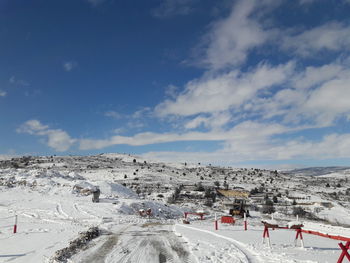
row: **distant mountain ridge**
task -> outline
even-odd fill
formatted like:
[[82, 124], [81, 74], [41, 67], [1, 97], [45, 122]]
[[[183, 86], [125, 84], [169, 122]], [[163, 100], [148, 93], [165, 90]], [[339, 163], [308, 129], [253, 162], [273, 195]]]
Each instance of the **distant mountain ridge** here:
[[292, 170], [284, 172], [282, 172], [288, 174], [292, 175], [296, 175], [313, 176], [319, 176], [337, 172], [340, 173], [346, 170], [349, 170], [350, 168], [350, 167], [344, 166], [333, 166], [329, 167], [312, 167], [297, 169]]

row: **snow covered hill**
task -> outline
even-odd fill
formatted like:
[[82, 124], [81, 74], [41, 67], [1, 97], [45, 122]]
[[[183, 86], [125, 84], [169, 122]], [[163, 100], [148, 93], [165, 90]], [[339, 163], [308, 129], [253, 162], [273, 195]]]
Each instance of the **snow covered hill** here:
[[[0, 262], [197, 262], [335, 262], [340, 253], [335, 240], [305, 235], [305, 248], [293, 247], [295, 233], [289, 230], [277, 230], [271, 233], [272, 249], [261, 243], [263, 226], [260, 220], [272, 217], [264, 212], [268, 199], [272, 203], [275, 219], [284, 224], [295, 219], [296, 213], [308, 228], [348, 235], [350, 185], [347, 169], [332, 170], [328, 175], [317, 176], [257, 169], [218, 167], [195, 164], [168, 164], [146, 160], [134, 156], [119, 154], [103, 154], [94, 156], [53, 156], [9, 158], [0, 161]], [[232, 193], [250, 193], [247, 201], [251, 214], [248, 231], [244, 231], [242, 219], [238, 218], [234, 226], [220, 224], [218, 232], [214, 230], [214, 214], [227, 215], [232, 198], [220, 195], [220, 189], [232, 190]], [[182, 224], [183, 213], [200, 211], [206, 212], [205, 220], [201, 221], [195, 216], [190, 217], [190, 225]], [[99, 236], [87, 241], [85, 237], [91, 227], [98, 227]], [[99, 202], [92, 202], [92, 193], [98, 188], [101, 193]], [[152, 213], [149, 217], [143, 212], [151, 208]], [[17, 233], [13, 234], [17, 215]]]

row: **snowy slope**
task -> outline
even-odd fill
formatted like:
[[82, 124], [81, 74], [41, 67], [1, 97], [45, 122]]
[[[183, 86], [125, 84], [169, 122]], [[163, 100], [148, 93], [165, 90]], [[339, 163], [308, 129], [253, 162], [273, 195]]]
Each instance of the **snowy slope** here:
[[[261, 243], [263, 226], [261, 219], [272, 219], [252, 210], [253, 217], [249, 219], [249, 231], [243, 231], [243, 222], [239, 218], [234, 226], [219, 224], [219, 231], [214, 230], [214, 212], [224, 216], [227, 211], [219, 207], [223, 200], [218, 200], [212, 208], [206, 207], [198, 200], [185, 199], [170, 205], [166, 199], [172, 196], [176, 187], [186, 185], [189, 189], [199, 182], [207, 187], [218, 181], [222, 184], [226, 180], [234, 181], [235, 186], [251, 189], [264, 183], [268, 188], [279, 187], [280, 191], [288, 190], [290, 194], [284, 199], [299, 198], [308, 195], [308, 199], [297, 199], [299, 204], [307, 209], [315, 209], [319, 204], [328, 203], [329, 207], [324, 207], [316, 214], [334, 223], [347, 223], [349, 216], [349, 210], [341, 200], [333, 200], [326, 191], [325, 183], [330, 177], [323, 176], [316, 180], [312, 177], [294, 177], [286, 175], [275, 175], [269, 171], [263, 170], [251, 175], [254, 171], [247, 169], [235, 169], [185, 164], [150, 163], [146, 160], [133, 156], [117, 154], [108, 154], [88, 157], [71, 156], [45, 157], [34, 157], [30, 159], [17, 160], [19, 168], [14, 168], [12, 163], [3, 163], [0, 172], [0, 237], [2, 241], [0, 248], [0, 262], [50, 262], [57, 251], [69, 246], [70, 242], [78, 237], [80, 232], [85, 231], [92, 226], [98, 226], [102, 231], [102, 235], [96, 239], [92, 240], [84, 250], [79, 250], [70, 258], [70, 262], [113, 262], [320, 262], [336, 262], [340, 252], [337, 241], [305, 234], [305, 248], [294, 247], [295, 234], [293, 230], [270, 230], [272, 249]], [[349, 228], [308, 220], [301, 217], [306, 229], [330, 234], [350, 236]], [[190, 216], [190, 225], [182, 224], [183, 211], [205, 210], [208, 214], [202, 222], [195, 216]], [[296, 220], [292, 215], [280, 212], [275, 215], [276, 222], [286, 225], [290, 220]], [[101, 188], [100, 203], [92, 203], [90, 189]], [[152, 209], [152, 217], [141, 217], [138, 211]], [[13, 233], [16, 214], [18, 216], [17, 233]], [[316, 182], [306, 188], [300, 182], [312, 182]], [[344, 178], [344, 185], [339, 190], [344, 191], [347, 187]], [[197, 194], [192, 190], [185, 190], [190, 194]], [[332, 185], [330, 191], [337, 187]]]

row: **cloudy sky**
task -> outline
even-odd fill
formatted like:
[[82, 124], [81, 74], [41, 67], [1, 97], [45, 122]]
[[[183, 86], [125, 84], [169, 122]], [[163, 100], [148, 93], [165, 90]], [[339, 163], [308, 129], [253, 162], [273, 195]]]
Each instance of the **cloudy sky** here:
[[284, 167], [340, 165], [350, 165], [350, 0], [149, 0], [0, 0], [0, 155], [93, 154], [105, 152], [116, 152], [142, 155], [154, 159], [220, 164], [237, 166]]

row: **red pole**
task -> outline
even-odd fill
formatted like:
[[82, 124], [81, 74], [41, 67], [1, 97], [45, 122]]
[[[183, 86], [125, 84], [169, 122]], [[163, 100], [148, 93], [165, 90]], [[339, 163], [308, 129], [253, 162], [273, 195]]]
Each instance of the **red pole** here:
[[244, 213], [244, 229], [246, 232], [247, 228], [247, 220], [246, 213]]
[[350, 246], [350, 241], [348, 241], [345, 246], [341, 243], [339, 243], [340, 249], [341, 247], [342, 252], [337, 262], [338, 263], [342, 263], [344, 258], [344, 257], [348, 257], [347, 258], [350, 262], [350, 256], [347, 251], [348, 251], [348, 250]]
[[15, 215], [15, 221], [13, 233], [17, 233], [17, 215]]
[[215, 230], [218, 230], [218, 224], [217, 215], [215, 212]]
[[271, 244], [269, 234], [268, 227], [266, 226], [264, 227], [263, 238], [263, 243], [265, 242], [265, 238], [269, 239], [268, 240], [268, 245], [271, 249]]

